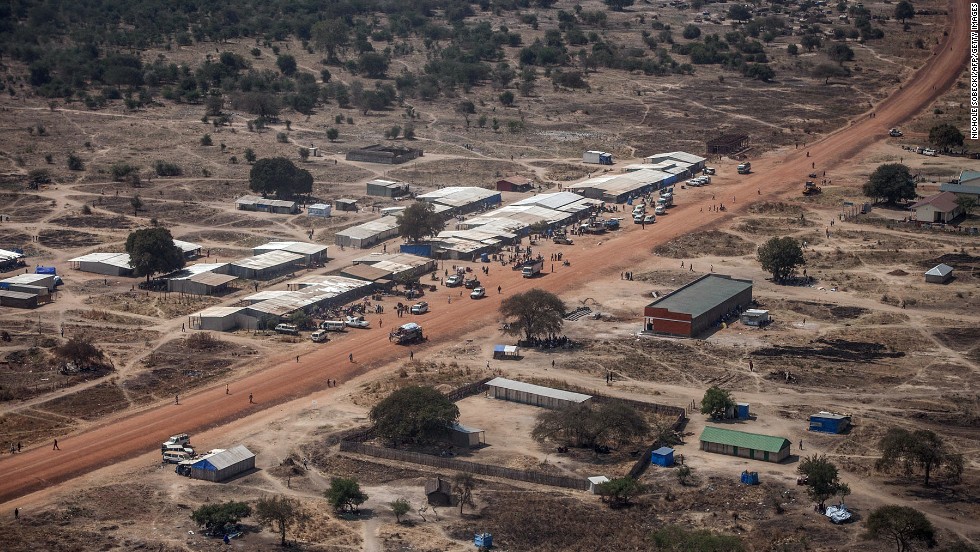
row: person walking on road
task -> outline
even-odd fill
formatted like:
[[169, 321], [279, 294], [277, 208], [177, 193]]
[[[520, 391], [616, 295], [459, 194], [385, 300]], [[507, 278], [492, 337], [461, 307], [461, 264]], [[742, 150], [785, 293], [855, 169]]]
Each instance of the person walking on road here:
[[498, 285], [498, 294], [501, 294], [502, 292], [502, 286]]
[[254, 404], [253, 398], [253, 394], [251, 393], [249, 393], [249, 404]]
[[179, 394], [178, 394], [176, 395], [175, 396], [175, 405], [179, 405]]
[[57, 439], [54, 439], [53, 445], [53, 449], [51, 450], [60, 450]]
[[353, 355], [351, 352], [349, 355], [349, 362], [353, 363]]

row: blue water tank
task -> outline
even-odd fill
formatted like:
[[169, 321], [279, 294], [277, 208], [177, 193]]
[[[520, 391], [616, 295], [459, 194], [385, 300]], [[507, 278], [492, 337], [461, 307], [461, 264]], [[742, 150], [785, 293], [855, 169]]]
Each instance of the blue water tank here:
[[481, 533], [479, 534], [475, 534], [474, 539], [474, 545], [478, 547], [485, 548], [492, 548], [492, 534], [488, 533]]

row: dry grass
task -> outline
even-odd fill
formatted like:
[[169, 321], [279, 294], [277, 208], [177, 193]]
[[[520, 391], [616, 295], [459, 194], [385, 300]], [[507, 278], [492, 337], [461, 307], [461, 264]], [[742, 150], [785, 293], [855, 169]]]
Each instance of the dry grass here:
[[748, 241], [737, 235], [716, 230], [686, 234], [654, 248], [653, 253], [663, 256], [678, 259], [707, 256], [739, 256], [751, 254], [754, 250], [754, 243]]

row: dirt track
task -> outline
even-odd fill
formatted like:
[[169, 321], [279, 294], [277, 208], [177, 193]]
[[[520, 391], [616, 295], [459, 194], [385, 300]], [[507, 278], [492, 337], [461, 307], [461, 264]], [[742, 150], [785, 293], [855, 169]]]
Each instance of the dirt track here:
[[[516, 272], [495, 265], [484, 282], [492, 294], [480, 303], [484, 316], [471, 316], [472, 302], [465, 297], [451, 304], [441, 302], [445, 290], [431, 295], [429, 301], [438, 307], [423, 320], [432, 348], [465, 332], [496, 325], [496, 310], [501, 297], [492, 292], [499, 285], [503, 287], [504, 295], [538, 286], [554, 290], [567, 290], [582, 283], [629, 268], [648, 255], [651, 247], [681, 234], [726, 220], [756, 201], [767, 200], [798, 187], [810, 170], [829, 171], [875, 142], [885, 138], [888, 128], [902, 124], [927, 106], [953, 84], [965, 66], [968, 53], [968, 4], [952, 0], [949, 4], [950, 33], [937, 48], [938, 53], [901, 88], [874, 109], [876, 116], [861, 119], [808, 147], [785, 155], [753, 160], [754, 174], [737, 179], [738, 184], [717, 188], [723, 202], [730, 208], [726, 215], [709, 217], [698, 213], [698, 205], [692, 203], [673, 209], [670, 216], [662, 217], [651, 230], [629, 233], [604, 241], [590, 251], [578, 246], [568, 252], [572, 265], [534, 280], [522, 280]], [[295, 363], [293, 358], [272, 358], [267, 369], [231, 384], [236, 393], [226, 396], [223, 386], [209, 389], [181, 398], [181, 405], [166, 404], [117, 418], [89, 431], [59, 439], [60, 453], [43, 446], [0, 461], [4, 476], [0, 484], [0, 502], [8, 501], [154, 449], [167, 435], [179, 431], [196, 431], [225, 424], [258, 411], [324, 388], [327, 377], [343, 381], [407, 354], [406, 348], [389, 344], [376, 329], [351, 336], [342, 347], [329, 345]], [[392, 314], [384, 319], [393, 328], [397, 320]], [[257, 404], [248, 405], [247, 393], [253, 393]], [[356, 362], [349, 363], [347, 354], [352, 353]], [[734, 204], [728, 202], [729, 195], [738, 198]]]

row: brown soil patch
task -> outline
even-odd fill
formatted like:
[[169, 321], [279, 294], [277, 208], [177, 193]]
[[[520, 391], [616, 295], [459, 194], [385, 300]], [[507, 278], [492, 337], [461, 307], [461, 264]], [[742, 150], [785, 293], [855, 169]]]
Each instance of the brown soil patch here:
[[60, 229], [55, 230], [51, 229], [47, 229], [39, 231], [40, 241], [44, 246], [59, 249], [69, 249], [85, 247], [89, 247], [102, 244], [109, 240], [102, 236], [91, 233]]
[[901, 269], [897, 269], [892, 271], [888, 272], [889, 275], [896, 276], [907, 276], [909, 273]]
[[594, 170], [589, 168], [578, 165], [574, 165], [557, 162], [548, 164], [545, 174], [546, 179], [554, 181], [567, 182], [577, 180], [589, 175]]
[[753, 252], [754, 244], [734, 234], [715, 230], [684, 235], [654, 248], [653, 253], [672, 258], [686, 258], [706, 256], [736, 256], [747, 255]]
[[130, 405], [124, 392], [113, 383], [105, 382], [50, 401], [45, 402], [39, 405], [39, 409], [68, 417], [86, 420], [94, 420], [112, 413], [127, 409]]
[[55, 206], [52, 200], [36, 195], [24, 193], [0, 193], [0, 205], [2, 205], [3, 214], [9, 217], [11, 223], [35, 223], [54, 211]]
[[130, 292], [116, 293], [90, 297], [83, 302], [96, 308], [155, 317], [170, 318], [190, 314], [221, 302], [222, 298], [186, 295], [182, 296], [172, 294], [168, 296], [146, 292]]
[[81, 215], [67, 214], [52, 219], [48, 222], [68, 228], [80, 227], [89, 228], [97, 228], [119, 230], [125, 230], [131, 228], [133, 225], [126, 217], [106, 215], [95, 212], [89, 215]]
[[473, 186], [491, 188], [496, 180], [521, 171], [523, 167], [519, 164], [507, 161], [486, 159], [467, 159], [438, 160], [429, 162], [414, 162], [387, 172], [387, 178], [409, 182], [417, 186], [435, 188], [451, 182], [454, 186]]
[[7, 413], [0, 417], [0, 432], [4, 436], [2, 440], [5, 447], [11, 442], [21, 442], [23, 446], [43, 440], [48, 440], [53, 435], [62, 435], [68, 433], [76, 424], [74, 420], [35, 409], [27, 409], [22, 411]]
[[143, 326], [148, 325], [148, 321], [135, 317], [127, 316], [105, 310], [91, 309], [85, 310], [70, 310], [65, 312], [65, 316], [71, 319], [89, 322], [84, 326], [88, 329], [91, 328], [91, 322], [105, 323], [115, 325], [120, 325]]
[[783, 300], [768, 298], [757, 298], [761, 305], [775, 309], [785, 309], [802, 315], [807, 318], [831, 321], [840, 320], [848, 320], [858, 318], [870, 312], [869, 310], [862, 307], [845, 306], [828, 303], [821, 303], [806, 301]]
[[740, 223], [735, 228], [736, 231], [743, 232], [750, 234], [770, 236], [775, 234], [792, 232], [813, 227], [815, 223], [808, 219], [801, 219], [798, 217], [780, 218], [774, 217], [761, 217], [759, 218], [742, 218]]

